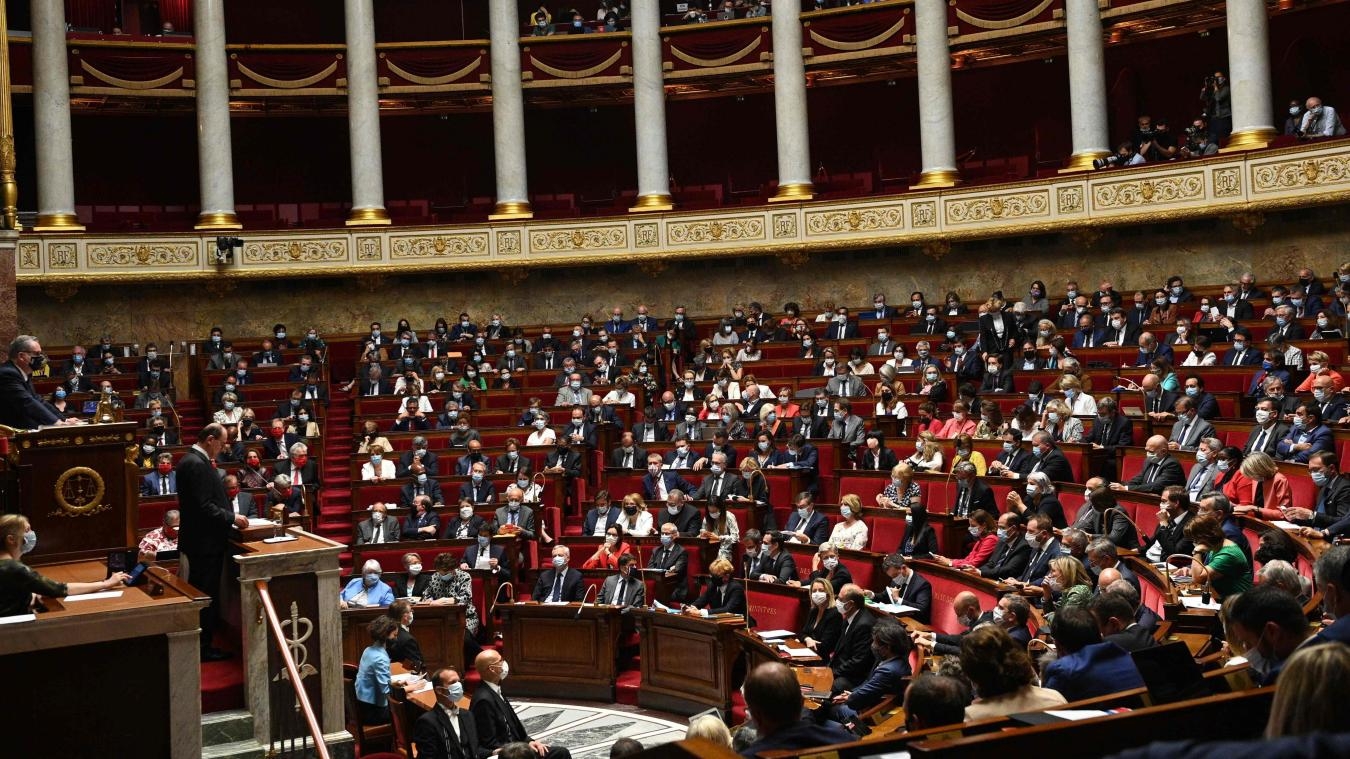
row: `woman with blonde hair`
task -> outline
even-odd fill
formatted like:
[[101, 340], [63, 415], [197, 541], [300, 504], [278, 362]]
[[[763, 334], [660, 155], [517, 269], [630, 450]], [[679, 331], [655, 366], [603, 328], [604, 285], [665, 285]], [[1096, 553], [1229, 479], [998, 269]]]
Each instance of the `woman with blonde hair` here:
[[649, 513], [641, 493], [631, 493], [623, 497], [621, 504], [621, 513], [615, 524], [619, 525], [625, 534], [639, 537], [651, 535], [653, 530], [653, 516]]
[[[1274, 459], [1264, 452], [1255, 451], [1243, 458], [1239, 470], [1247, 481], [1234, 490], [1238, 497], [1233, 510], [1235, 514], [1255, 516], [1268, 521], [1284, 519], [1283, 510], [1292, 506], [1292, 489], [1286, 476], [1280, 472]], [[1260, 493], [1260, 506], [1255, 505]]]
[[1061, 556], [1050, 560], [1049, 567], [1040, 587], [1043, 597], [1043, 609], [1046, 613], [1047, 624], [1053, 621], [1054, 613], [1066, 608], [1075, 607], [1086, 608], [1093, 597], [1092, 581], [1082, 562], [1070, 556]]
[[1082, 443], [1084, 439], [1083, 426], [1081, 421], [1073, 416], [1071, 407], [1062, 400], [1057, 398], [1048, 402], [1043, 413], [1041, 425], [1044, 430], [1052, 436], [1055, 442]]
[[826, 663], [828, 663], [842, 634], [843, 626], [842, 618], [835, 605], [835, 593], [832, 582], [821, 576], [811, 581], [809, 591], [810, 606], [806, 616], [804, 627], [799, 632], [799, 638]]
[[1037, 329], [1035, 343], [1037, 348], [1044, 348], [1049, 346], [1056, 335], [1056, 326], [1054, 322], [1048, 319], [1040, 319], [1036, 325]]
[[900, 462], [891, 469], [891, 481], [876, 498], [877, 505], [883, 508], [907, 510], [921, 501], [921, 488], [914, 480], [914, 467], [907, 462]]
[[989, 400], [980, 401], [980, 419], [973, 437], [984, 440], [991, 440], [999, 438], [1008, 426], [1004, 419], [1001, 409], [997, 403]]
[[1331, 732], [1343, 731], [1350, 722], [1350, 647], [1336, 644], [1300, 646], [1286, 662], [1279, 676], [1279, 684], [1273, 699], [1265, 732], [1266, 739], [1302, 735], [1320, 731]]
[[689, 723], [685, 739], [699, 739], [729, 749], [732, 745], [732, 737], [729, 730], [723, 721], [710, 714], [698, 717]]
[[1065, 401], [1069, 406], [1073, 415], [1080, 416], [1095, 416], [1097, 412], [1096, 400], [1087, 392], [1083, 382], [1077, 374], [1067, 372], [1059, 378], [1058, 383], [1059, 389], [1065, 394]]
[[915, 469], [921, 471], [941, 471], [943, 467], [943, 455], [933, 433], [926, 431], [921, 433], [916, 441], [916, 452], [905, 461]]
[[868, 527], [861, 520], [863, 506], [859, 497], [855, 494], [847, 494], [840, 497], [839, 504], [841, 519], [834, 527], [828, 541], [836, 547], [854, 550], [865, 550], [868, 540]]
[[978, 423], [969, 417], [967, 404], [960, 399], [952, 403], [952, 418], [945, 422], [938, 437], [945, 438], [954, 438], [961, 434], [969, 435], [975, 433]]
[[747, 528], [758, 525], [762, 531], [777, 531], [776, 519], [769, 505], [769, 485], [759, 461], [753, 456], [747, 456], [741, 460], [738, 466], [748, 491], [748, 495], [733, 495], [730, 500], [746, 505], [750, 508], [750, 523]]

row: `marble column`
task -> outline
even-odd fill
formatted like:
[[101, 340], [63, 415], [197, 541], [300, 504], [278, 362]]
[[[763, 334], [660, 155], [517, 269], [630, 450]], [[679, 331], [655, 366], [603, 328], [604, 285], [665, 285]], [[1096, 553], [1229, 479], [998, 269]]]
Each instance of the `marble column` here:
[[1224, 150], [1247, 150], [1263, 147], [1275, 137], [1268, 32], [1267, 8], [1263, 0], [1229, 0], [1226, 4], [1228, 54], [1233, 131]]
[[810, 200], [815, 195], [811, 177], [808, 110], [802, 44], [802, 30], [799, 2], [787, 2], [774, 4], [772, 16], [774, 91], [778, 169], [778, 188], [770, 202]]
[[229, 99], [229, 79], [225, 38], [223, 0], [193, 0], [198, 152], [201, 211], [195, 228], [225, 230], [242, 228], [235, 210]]
[[519, 38], [519, 16], [516, 0], [489, 0], [491, 84], [497, 200], [490, 220], [532, 218], [532, 212], [529, 201]]
[[633, 0], [631, 21], [638, 186], [638, 196], [632, 212], [672, 210], [673, 202], [669, 192], [669, 171], [660, 28], [660, 13], [659, 0]]
[[948, 41], [948, 3], [944, 0], [915, 0], [916, 53], [922, 170], [915, 187], [928, 188], [953, 186], [959, 179], [955, 163], [954, 113], [951, 85], [951, 62]]
[[1072, 153], [1063, 172], [1091, 170], [1093, 160], [1110, 154], [1108, 126], [1103, 37], [1098, 0], [1066, 0], [1067, 42], [1071, 115]]
[[31, 0], [33, 89], [36, 141], [37, 186], [38, 213], [35, 231], [82, 231], [83, 227], [75, 216], [72, 138], [64, 4], [62, 0]]
[[352, 206], [347, 219], [347, 226], [389, 225], [390, 218], [384, 204], [384, 197], [375, 30], [372, 0], [344, 0], [350, 157], [352, 178]]

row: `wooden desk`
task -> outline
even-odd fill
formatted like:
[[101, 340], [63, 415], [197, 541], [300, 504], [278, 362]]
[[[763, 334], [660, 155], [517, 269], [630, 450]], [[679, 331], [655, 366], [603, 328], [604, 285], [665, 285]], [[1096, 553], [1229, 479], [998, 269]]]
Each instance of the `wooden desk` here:
[[504, 646], [502, 654], [511, 664], [511, 676], [502, 683], [506, 695], [556, 695], [565, 691], [570, 697], [612, 702], [617, 673], [616, 654], [623, 623], [619, 607], [570, 603], [558, 605], [530, 603], [498, 604]]
[[[409, 632], [417, 641], [423, 654], [425, 669], [429, 673], [440, 667], [451, 666], [463, 674], [464, 670], [465, 605], [457, 604], [428, 604], [414, 605], [414, 620]], [[388, 608], [350, 608], [341, 611], [343, 662], [359, 662], [362, 653], [369, 644], [368, 625], [374, 619], [387, 613]]]
[[[48, 599], [34, 621], [0, 626], [0, 671], [29, 685], [28, 696], [11, 699], [9, 708], [0, 711], [0, 728], [5, 736], [5, 756], [38, 757], [106, 755], [184, 759], [201, 756], [198, 612], [209, 599], [160, 567], [147, 569], [147, 584], [123, 589], [119, 598], [77, 601]], [[42, 575], [61, 582], [96, 581], [108, 576], [104, 562], [91, 560], [41, 566]], [[126, 708], [130, 691], [134, 691], [134, 708]], [[163, 592], [152, 596], [152, 585]]]
[[713, 706], [730, 714], [734, 664], [740, 659], [741, 650], [735, 631], [744, 627], [744, 618], [739, 616], [710, 619], [634, 609], [633, 614], [641, 636], [641, 664], [642, 684], [638, 698], [640, 706], [690, 715]]

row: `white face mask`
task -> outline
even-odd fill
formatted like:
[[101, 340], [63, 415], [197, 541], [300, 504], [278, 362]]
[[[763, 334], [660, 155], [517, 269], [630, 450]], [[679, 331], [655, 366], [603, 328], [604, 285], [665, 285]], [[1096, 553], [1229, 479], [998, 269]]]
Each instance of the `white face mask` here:
[[823, 591], [813, 591], [810, 595], [811, 602], [815, 606], [823, 606], [827, 599], [827, 594]]

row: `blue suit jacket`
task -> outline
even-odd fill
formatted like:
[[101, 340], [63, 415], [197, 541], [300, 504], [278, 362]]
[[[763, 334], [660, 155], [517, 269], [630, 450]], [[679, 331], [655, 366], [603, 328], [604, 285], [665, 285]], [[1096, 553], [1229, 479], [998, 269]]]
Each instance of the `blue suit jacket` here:
[[[1276, 445], [1277, 459], [1301, 463], [1307, 463], [1311, 455], [1319, 451], [1334, 451], [1334, 445], [1332, 432], [1326, 425], [1322, 424], [1310, 430], [1304, 431], [1291, 428], [1289, 434]], [[1291, 446], [1300, 442], [1312, 443], [1310, 448], [1297, 452], [1291, 452]]]
[[1147, 353], [1141, 349], [1138, 353], [1135, 365], [1137, 367], [1145, 367], [1149, 365], [1154, 358], [1159, 357], [1165, 358], [1169, 363], [1173, 363], [1174, 356], [1172, 346], [1160, 341], [1153, 352]]
[[885, 697], [893, 695], [898, 696], [903, 695], [904, 679], [912, 673], [907, 657], [897, 657], [877, 665], [862, 684], [852, 691], [845, 705], [855, 713], [864, 711], [880, 703]]
[[[160, 495], [161, 489], [161, 476], [158, 470], [153, 470], [143, 477], [141, 485], [141, 495], [146, 496], [153, 496]], [[177, 488], [176, 473], [172, 471], [167, 476], [169, 487], [170, 494], [177, 493]]]
[[812, 544], [818, 545], [826, 541], [829, 535], [829, 526], [826, 517], [822, 514], [813, 510], [803, 525], [803, 521], [794, 510], [787, 520], [786, 532], [802, 532], [806, 534]]
[[31, 378], [25, 378], [22, 372], [11, 360], [0, 366], [0, 423], [21, 429], [31, 429], [43, 425], [56, 424], [61, 418], [52, 406], [40, 397], [33, 388]]
[[1110, 641], [1089, 645], [1077, 652], [1060, 658], [1046, 667], [1043, 679], [1043, 687], [1057, 690], [1069, 701], [1077, 701], [1133, 688], [1144, 687], [1144, 682], [1128, 652]]
[[[599, 516], [596, 510], [593, 508], [588, 510], [585, 516], [582, 534], [584, 536], [593, 536], [596, 527], [599, 520]], [[608, 510], [606, 515], [605, 524], [606, 528], [613, 525], [618, 519], [620, 512], [618, 507], [611, 506]]]
[[[677, 471], [663, 470], [660, 476], [664, 478], [665, 486], [667, 493], [673, 489], [679, 489], [687, 495], [692, 495], [698, 488], [684, 479]], [[656, 481], [650, 471], [643, 479], [644, 497], [649, 501], [658, 497], [656, 486]]]
[[[1082, 348], [1087, 347], [1086, 336], [1082, 329], [1075, 329], [1072, 348]], [[1099, 347], [1103, 342], [1107, 340], [1104, 330], [1100, 329], [1091, 329], [1092, 347]]]

